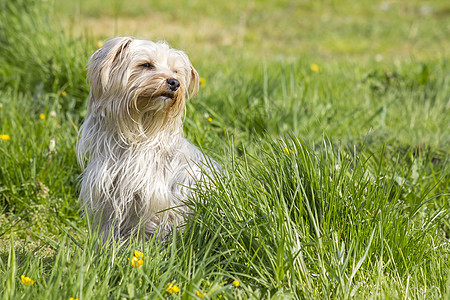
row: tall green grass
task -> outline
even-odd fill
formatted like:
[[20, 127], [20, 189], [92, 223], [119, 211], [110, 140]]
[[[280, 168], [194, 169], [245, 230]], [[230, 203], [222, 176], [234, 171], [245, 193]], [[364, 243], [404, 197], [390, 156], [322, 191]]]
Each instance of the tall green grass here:
[[[211, 175], [214, 187], [196, 190], [197, 200], [188, 203], [195, 212], [182, 231], [176, 230], [167, 242], [132, 240], [129, 244], [100, 247], [96, 233], [89, 230], [90, 222], [81, 216], [77, 202], [77, 180], [79, 173], [75, 152], [77, 129], [83, 118], [88, 90], [84, 67], [94, 47], [94, 39], [70, 35], [51, 18], [52, 5], [30, 0], [0, 2], [0, 135], [8, 135], [10, 140], [0, 139], [0, 279], [0, 296], [6, 299], [123, 299], [191, 298], [226, 299], [410, 298], [421, 299], [450, 298], [449, 143], [449, 76], [447, 59], [438, 57], [420, 61], [406, 59], [395, 64], [381, 64], [374, 61], [328, 61], [320, 64], [320, 72], [313, 71], [313, 54], [286, 59], [252, 59], [236, 56], [236, 64], [203, 62], [195, 65], [206, 82], [197, 96], [188, 103], [185, 130], [186, 136], [221, 163], [224, 173]], [[141, 268], [131, 266], [134, 250], [142, 251], [146, 257]], [[21, 282], [21, 274], [36, 282], [28, 287]], [[167, 289], [169, 284], [179, 286], [179, 292], [171, 295]]]
[[[440, 236], [439, 220], [447, 213], [442, 208], [426, 214], [433, 197], [428, 194], [433, 186], [427, 186], [414, 201], [405, 200], [403, 187], [375, 157], [365, 158], [360, 154], [334, 147], [330, 141], [316, 149], [293, 137], [287, 137], [284, 141], [261, 141], [263, 149], [257, 158], [235, 156], [232, 152], [228, 153], [223, 176], [214, 177], [215, 189], [197, 190], [199, 201], [191, 204], [197, 212], [181, 234], [176, 233], [164, 244], [154, 241], [142, 244], [136, 241], [124, 247], [116, 245], [99, 249], [96, 237], [74, 227], [57, 241], [45, 236], [41, 238], [54, 253], [51, 258], [35, 257], [32, 250], [26, 248], [15, 255], [12, 238], [8, 256], [1, 268], [7, 277], [4, 295], [46, 298], [58, 297], [113, 298], [163, 298], [169, 296], [166, 290], [170, 282], [180, 287], [180, 296], [194, 296], [198, 290], [212, 298], [221, 297], [233, 299], [264, 298], [368, 298], [372, 297], [417, 298], [448, 298], [448, 246]], [[146, 255], [142, 268], [133, 268], [130, 261], [136, 248]], [[22, 273], [37, 281], [34, 286], [24, 287], [18, 279]], [[411, 170], [397, 166], [399, 172], [408, 174]], [[240, 282], [239, 288], [232, 285], [235, 279]]]
[[29, 0], [19, 0], [17, 1], [1, 1], [0, 6], [0, 42], [2, 46], [0, 50], [0, 62], [2, 66], [1, 71], [0, 88], [5, 89], [12, 88], [17, 91], [32, 93], [39, 93], [68, 94], [67, 100], [61, 103], [66, 112], [85, 109], [83, 105], [88, 88], [85, 75], [86, 58], [94, 49], [93, 44], [88, 37], [74, 37], [51, 17], [56, 12], [50, 5], [42, 5], [41, 1]]

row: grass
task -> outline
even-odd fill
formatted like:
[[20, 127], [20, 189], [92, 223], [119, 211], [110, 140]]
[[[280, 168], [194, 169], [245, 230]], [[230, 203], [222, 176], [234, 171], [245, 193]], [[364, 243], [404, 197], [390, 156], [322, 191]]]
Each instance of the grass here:
[[[0, 2], [0, 203], [0, 278], [0, 296], [5, 299], [113, 299], [196, 298], [223, 299], [412, 298], [417, 299], [450, 298], [449, 133], [449, 87], [447, 3], [443, 1], [418, 2], [326, 1], [319, 2], [259, 1], [236, 2], [177, 1], [151, 4], [141, 0], [96, 2], [81, 0], [73, 2], [7, 1]], [[198, 95], [188, 103], [184, 134], [222, 164], [223, 174], [214, 174], [215, 189], [196, 191], [202, 202], [189, 203], [196, 212], [182, 233], [176, 231], [166, 243], [131, 241], [129, 245], [100, 248], [88, 220], [82, 217], [77, 203], [79, 170], [75, 153], [77, 129], [84, 118], [88, 91], [85, 66], [90, 54], [96, 49], [97, 41], [118, 34], [136, 35], [145, 38], [165, 38], [174, 46], [185, 49], [205, 82]], [[135, 249], [144, 252], [143, 266], [136, 268], [131, 265]], [[21, 274], [36, 282], [28, 287], [21, 282]], [[172, 294], [167, 289], [171, 283], [180, 289]]]

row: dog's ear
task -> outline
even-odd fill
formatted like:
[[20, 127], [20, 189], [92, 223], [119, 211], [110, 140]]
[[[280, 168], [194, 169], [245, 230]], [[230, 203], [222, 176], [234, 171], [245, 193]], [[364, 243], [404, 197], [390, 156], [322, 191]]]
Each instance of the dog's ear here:
[[111, 71], [117, 66], [118, 66], [123, 59], [125, 51], [132, 41], [132, 38], [126, 37], [118, 37], [108, 41], [90, 57], [88, 64], [88, 78], [91, 86], [91, 90], [96, 93], [96, 97], [100, 96], [107, 86], [109, 81]]
[[199, 77], [198, 73], [195, 68], [191, 65], [191, 75], [189, 87], [189, 94], [188, 92], [189, 98], [193, 98], [197, 93], [199, 89]]

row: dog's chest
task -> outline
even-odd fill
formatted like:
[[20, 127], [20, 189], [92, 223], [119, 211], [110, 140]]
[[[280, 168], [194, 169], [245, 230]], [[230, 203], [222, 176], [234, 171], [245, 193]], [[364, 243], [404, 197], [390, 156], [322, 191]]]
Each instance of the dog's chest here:
[[[122, 188], [133, 189], [132, 195], [139, 201], [140, 206], [150, 206], [152, 210], [158, 210], [163, 209], [180, 204], [180, 200], [186, 192], [186, 188], [189, 184], [189, 174], [187, 170], [188, 164], [185, 156], [175, 151], [170, 152], [164, 151], [153, 151], [145, 152], [141, 151], [138, 153], [134, 153], [129, 161], [129, 166], [135, 171], [129, 172], [121, 172], [120, 184]], [[132, 178], [128, 178], [131, 174]]]

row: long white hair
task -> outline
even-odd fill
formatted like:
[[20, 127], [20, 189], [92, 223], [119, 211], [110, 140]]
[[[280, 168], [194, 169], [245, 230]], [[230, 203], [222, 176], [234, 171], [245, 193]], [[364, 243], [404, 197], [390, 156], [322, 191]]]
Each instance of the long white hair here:
[[[115, 239], [126, 238], [140, 230], [148, 239], [158, 230], [160, 238], [165, 238], [175, 223], [181, 225], [188, 210], [184, 202], [191, 194], [191, 188], [202, 176], [202, 169], [207, 166], [220, 169], [218, 164], [206, 156], [183, 136], [183, 121], [185, 113], [185, 99], [196, 94], [198, 90], [198, 75], [185, 53], [170, 48], [166, 43], [137, 40], [126, 38], [113, 38], [91, 56], [88, 66], [88, 77], [90, 85], [90, 91], [87, 116], [80, 129], [77, 146], [78, 161], [83, 170], [81, 178], [80, 202], [100, 229], [104, 242], [110, 234]], [[168, 79], [178, 83], [179, 87], [167, 85]]]

